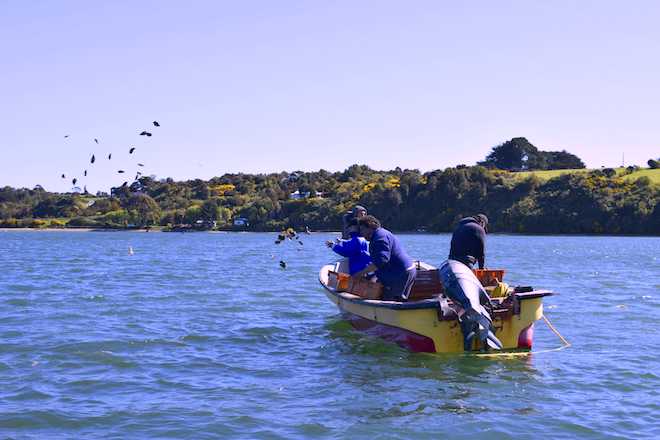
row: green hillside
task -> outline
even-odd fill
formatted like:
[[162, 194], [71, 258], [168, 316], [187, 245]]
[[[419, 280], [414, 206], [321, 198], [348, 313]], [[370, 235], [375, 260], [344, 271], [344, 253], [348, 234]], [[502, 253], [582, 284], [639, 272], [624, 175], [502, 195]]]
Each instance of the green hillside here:
[[[538, 171], [516, 172], [512, 173], [518, 178], [523, 179], [533, 175], [543, 181], [545, 181], [558, 176], [566, 174], [587, 173], [595, 170], [585, 169], [564, 169], [562, 170], [542, 170]], [[652, 183], [660, 184], [660, 169], [653, 169], [643, 168], [628, 174], [626, 174], [626, 168], [618, 167], [620, 168], [615, 168], [616, 174], [626, 180], [631, 180], [633, 181], [644, 176], [648, 177]]]

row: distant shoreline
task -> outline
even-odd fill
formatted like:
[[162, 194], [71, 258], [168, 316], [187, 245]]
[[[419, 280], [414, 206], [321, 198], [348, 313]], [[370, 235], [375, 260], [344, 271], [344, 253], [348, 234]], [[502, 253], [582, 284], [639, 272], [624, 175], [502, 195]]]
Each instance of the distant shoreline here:
[[[257, 231], [235, 230], [207, 230], [165, 231], [159, 228], [145, 229], [97, 228], [23, 228], [0, 228], [0, 232], [9, 232], [13, 231], [22, 232], [121, 232], [136, 232], [163, 233], [168, 232], [175, 233], [179, 232], [190, 233], [260, 233], [273, 234], [280, 231]], [[503, 235], [516, 236], [547, 236], [570, 237], [641, 237], [658, 238], [658, 235], [638, 234], [604, 234], [570, 233], [561, 234], [551, 233], [526, 233], [504, 232], [496, 232], [487, 234], [491, 236]], [[451, 231], [443, 232], [400, 231], [392, 231], [397, 234], [410, 235], [443, 235], [451, 234]], [[340, 234], [340, 231], [328, 231], [320, 230], [311, 232], [316, 233]]]

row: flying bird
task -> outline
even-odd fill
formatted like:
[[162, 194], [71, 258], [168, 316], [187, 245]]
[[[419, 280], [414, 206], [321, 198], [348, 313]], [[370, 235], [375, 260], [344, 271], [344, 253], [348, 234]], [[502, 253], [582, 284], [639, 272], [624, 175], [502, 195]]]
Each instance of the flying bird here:
[[132, 154], [136, 148], [135, 147], [131, 147], [129, 151], [129, 154]]
[[95, 155], [92, 155], [90, 162], [93, 164], [95, 161]]
[[279, 264], [281, 268], [286, 269], [287, 265], [285, 261], [281, 260], [280, 260]]
[[66, 177], [65, 174], [62, 174], [61, 177], [63, 179], [67, 178]]
[[87, 170], [84, 170], [84, 176], [87, 176]]
[[153, 125], [156, 127], [160, 127], [160, 123], [159, 125], [158, 121], [153, 121]]
[[145, 165], [141, 163], [136, 164], [141, 167], [144, 167]]
[[152, 136], [152, 133], [145, 131], [143, 131], [139, 134], [142, 136], [148, 136], [148, 137]]
[[124, 182], [122, 185], [122, 187], [126, 187], [128, 183], [129, 182]]
[[68, 135], [64, 135], [64, 138], [68, 138], [70, 136]]
[[72, 184], [75, 185], [77, 181], [77, 178], [73, 178], [72, 180]]
[[108, 156], [108, 160], [111, 160], [112, 153], [111, 152]]
[[116, 172], [120, 174], [124, 173], [124, 170], [119, 170]]
[[98, 139], [94, 138], [94, 141], [97, 145], [99, 143]]

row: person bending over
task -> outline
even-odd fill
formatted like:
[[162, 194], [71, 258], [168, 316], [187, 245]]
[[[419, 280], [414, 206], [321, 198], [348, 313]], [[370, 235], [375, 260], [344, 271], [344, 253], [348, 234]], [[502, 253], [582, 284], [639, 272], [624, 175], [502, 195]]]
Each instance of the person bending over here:
[[477, 214], [477, 215], [460, 220], [452, 235], [449, 258], [453, 260], [459, 261], [471, 268], [477, 263], [480, 270], [484, 268], [485, 260], [485, 250], [486, 230], [488, 223], [488, 218], [483, 214]]
[[369, 249], [372, 263], [362, 270], [354, 275], [354, 277], [361, 277], [368, 273], [375, 271], [377, 278], [383, 285], [383, 300], [390, 301], [406, 301], [416, 277], [416, 270], [414, 262], [406, 252], [399, 240], [396, 236], [386, 229], [381, 227], [380, 222], [374, 216], [366, 215], [358, 220], [360, 234], [370, 242]]
[[359, 237], [358, 219], [352, 219], [346, 229], [347, 233], [351, 236], [349, 240], [339, 240], [335, 242], [327, 240], [326, 245], [336, 253], [344, 257], [348, 257], [349, 267], [349, 273], [352, 275], [367, 267], [371, 261], [369, 251], [369, 245], [366, 239], [360, 236]]
[[477, 263], [482, 270], [485, 262], [485, 238], [488, 219], [483, 213], [460, 220], [452, 236], [449, 257], [441, 266], [439, 271], [445, 294], [461, 307], [459, 314], [459, 321], [464, 339], [464, 351], [471, 351], [476, 338], [477, 346], [484, 350], [502, 348], [502, 344], [495, 335], [495, 331], [490, 314], [487, 309], [490, 305], [490, 298], [472, 270], [472, 266]]

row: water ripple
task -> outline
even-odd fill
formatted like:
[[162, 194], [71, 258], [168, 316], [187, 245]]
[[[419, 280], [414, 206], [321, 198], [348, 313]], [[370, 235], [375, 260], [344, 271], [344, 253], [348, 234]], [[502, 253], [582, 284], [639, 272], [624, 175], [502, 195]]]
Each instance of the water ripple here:
[[[554, 289], [562, 294], [546, 300], [546, 313], [573, 345], [572, 349], [520, 358], [476, 358], [469, 356], [415, 354], [352, 330], [320, 291], [316, 275], [319, 267], [333, 257], [322, 244], [332, 234], [316, 234], [305, 238], [304, 252], [293, 246], [273, 246], [273, 234], [233, 234], [55, 233], [5, 232], [0, 241], [0, 258], [6, 263], [0, 277], [0, 434], [12, 438], [436, 438], [538, 438], [653, 438], [660, 435], [660, 362], [652, 349], [660, 342], [658, 259], [648, 260], [660, 246], [658, 238], [490, 236], [489, 265], [506, 267], [508, 282]], [[449, 235], [405, 235], [401, 238], [412, 254], [436, 264], [445, 257]], [[534, 340], [538, 349], [557, 347], [556, 336], [539, 324]], [[282, 258], [290, 264], [284, 272], [276, 263]], [[132, 257], [125, 254], [129, 244], [136, 251]]]

